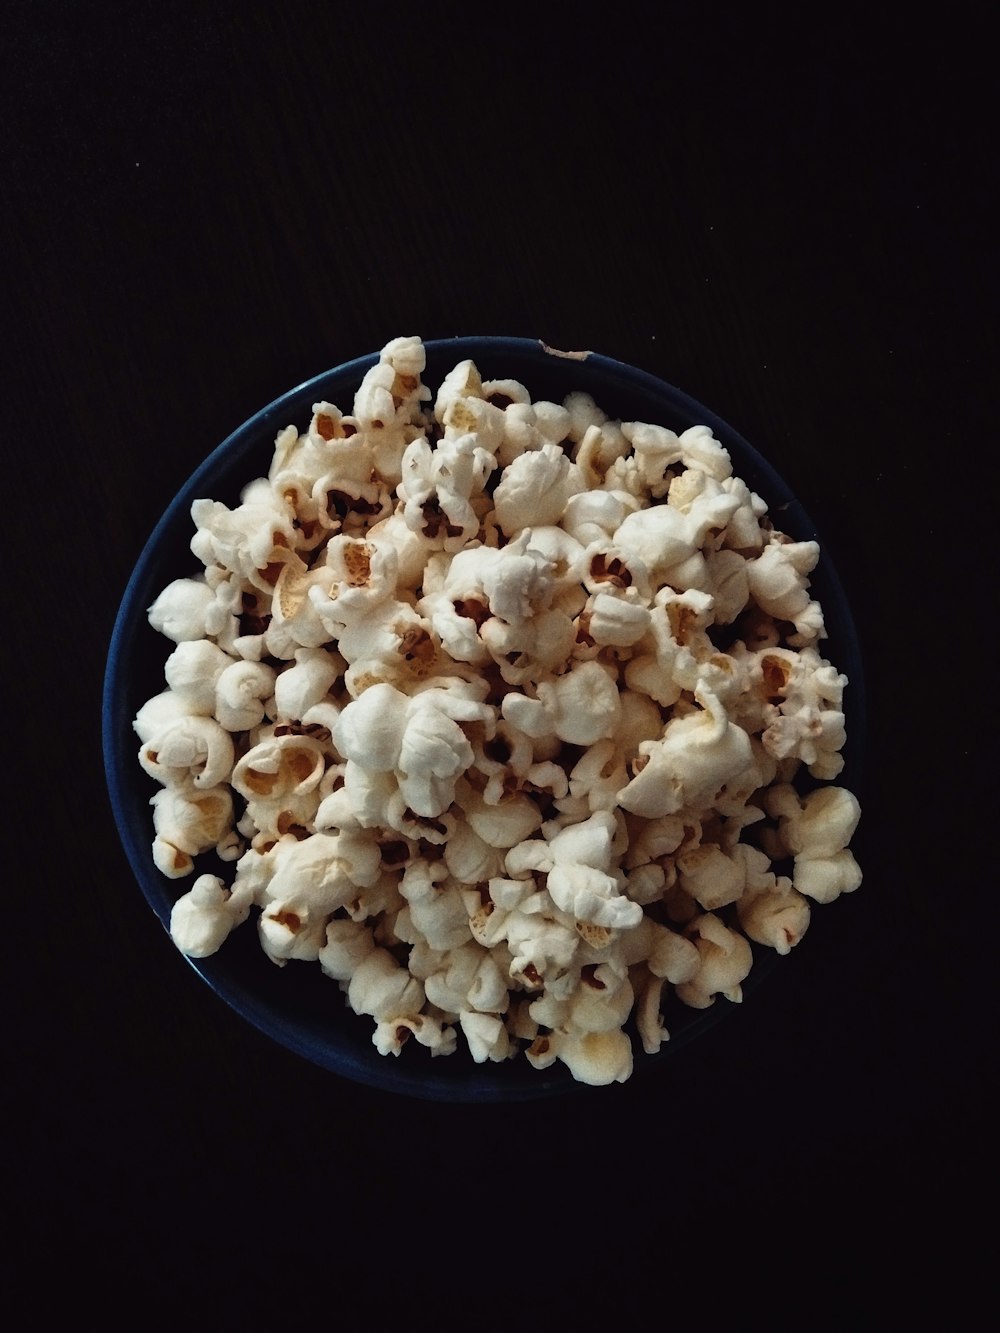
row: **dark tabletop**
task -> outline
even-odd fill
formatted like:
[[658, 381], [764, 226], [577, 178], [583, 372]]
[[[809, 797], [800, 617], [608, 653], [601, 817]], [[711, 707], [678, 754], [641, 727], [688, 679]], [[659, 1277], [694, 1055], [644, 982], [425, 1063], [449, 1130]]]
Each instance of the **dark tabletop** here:
[[[900, 1291], [952, 1299], [960, 1327], [983, 1253], [962, 1200], [996, 1179], [986, 1131], [996, 1043], [985, 1017], [991, 962], [985, 916], [995, 810], [995, 654], [984, 610], [995, 607], [995, 129], [984, 5], [948, 5], [932, 27], [891, 7], [682, 4], [512, 8], [442, 5], [65, 5], [9, 4], [3, 115], [4, 407], [10, 629], [4, 687], [15, 724], [8, 762], [8, 1096], [17, 1264], [82, 1254], [98, 1288], [126, 1272], [167, 1308], [234, 1317], [235, 1300], [275, 1298], [298, 1318], [308, 1291], [366, 1299], [461, 1317], [458, 1291], [478, 1292], [488, 1321], [637, 1311], [641, 1291], [657, 1291], [665, 1320], [681, 1286], [710, 1312], [729, 1273], [736, 1296], [778, 1320], [784, 1282], [821, 1292], [831, 1327], [881, 1327]], [[505, 334], [598, 351], [654, 373], [709, 405], [765, 454], [808, 507], [847, 586], [865, 651], [870, 716], [857, 893], [815, 912], [812, 932], [752, 999], [647, 1077], [565, 1098], [495, 1108], [418, 1102], [355, 1085], [288, 1053], [232, 1014], [180, 959], [133, 882], [108, 805], [100, 748], [100, 696], [108, 639], [131, 568], [172, 494], [223, 437], [287, 388], [401, 335]], [[966, 1278], [934, 1261], [958, 1237]], [[863, 1305], [870, 1278], [884, 1305]]]

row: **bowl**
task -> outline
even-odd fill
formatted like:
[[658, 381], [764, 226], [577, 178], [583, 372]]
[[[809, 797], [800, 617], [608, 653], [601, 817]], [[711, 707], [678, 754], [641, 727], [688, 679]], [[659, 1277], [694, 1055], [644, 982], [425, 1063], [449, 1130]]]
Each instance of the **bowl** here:
[[[248, 419], [211, 453], [169, 504], [145, 546], [125, 590], [109, 646], [103, 698], [103, 746], [110, 799], [122, 843], [138, 884], [166, 932], [173, 903], [193, 882], [167, 880], [153, 864], [151, 798], [159, 786], [140, 769], [133, 720], [141, 704], [164, 688], [163, 665], [173, 645], [149, 626], [146, 610], [172, 579], [193, 575], [200, 566], [190, 550], [192, 501], [203, 496], [234, 506], [245, 483], [267, 473], [277, 432], [291, 423], [304, 430], [314, 402], [325, 399], [348, 411], [363, 374], [379, 359], [375, 352], [318, 375], [292, 389]], [[583, 1088], [560, 1063], [537, 1071], [522, 1057], [496, 1064], [475, 1065], [460, 1039], [455, 1055], [435, 1058], [411, 1041], [398, 1057], [379, 1055], [371, 1041], [372, 1021], [350, 1011], [340, 990], [316, 965], [276, 967], [262, 951], [251, 922], [234, 931], [216, 955], [188, 963], [222, 1000], [273, 1040], [315, 1064], [364, 1085], [425, 1099], [462, 1102], [513, 1101], [579, 1092]], [[503, 337], [463, 337], [427, 342], [425, 381], [435, 390], [445, 373], [466, 357], [474, 360], [484, 379], [517, 379], [538, 399], [560, 401], [572, 391], [586, 391], [613, 418], [654, 422], [678, 430], [706, 423], [730, 453], [735, 473], [766, 501], [781, 530], [797, 540], [819, 540], [821, 559], [811, 578], [812, 592], [824, 608], [828, 636], [822, 653], [848, 676], [846, 769], [837, 782], [858, 791], [865, 729], [863, 674], [858, 639], [845, 591], [810, 517], [774, 468], [726, 422], [679, 390], [641, 370], [595, 353], [581, 358], [557, 354], [535, 340]], [[644, 1055], [637, 1046], [633, 1078], [648, 1076], [669, 1061], [671, 1053], [724, 1018], [734, 1007], [722, 998], [706, 1010], [689, 1009], [671, 998], [663, 1011], [670, 1038], [656, 1055]], [[772, 950], [753, 945], [755, 964], [743, 988], [746, 998], [772, 976], [782, 959]]]

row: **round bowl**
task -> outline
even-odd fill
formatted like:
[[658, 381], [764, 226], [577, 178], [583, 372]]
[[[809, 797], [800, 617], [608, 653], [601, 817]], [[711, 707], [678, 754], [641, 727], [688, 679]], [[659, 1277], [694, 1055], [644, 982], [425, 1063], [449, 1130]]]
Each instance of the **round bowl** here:
[[[163, 665], [173, 645], [149, 626], [146, 610], [172, 579], [193, 575], [200, 566], [190, 550], [192, 501], [203, 496], [235, 506], [245, 484], [267, 473], [277, 432], [291, 423], [304, 430], [314, 402], [323, 399], [348, 412], [361, 379], [379, 357], [373, 353], [321, 374], [290, 390], [246, 421], [210, 454], [170, 503], [143, 550], [124, 593], [109, 648], [103, 700], [103, 745], [110, 799], [122, 842], [137, 882], [166, 931], [173, 902], [192, 882], [167, 880], [153, 864], [151, 797], [159, 787], [140, 769], [133, 720], [141, 704], [164, 688]], [[360, 1083], [421, 1098], [461, 1102], [514, 1101], [579, 1091], [582, 1087], [560, 1063], [538, 1072], [522, 1057], [497, 1064], [475, 1065], [461, 1041], [455, 1055], [435, 1058], [411, 1041], [397, 1058], [380, 1056], [371, 1041], [372, 1021], [349, 1010], [341, 992], [316, 965], [276, 967], [262, 951], [251, 922], [232, 934], [216, 955], [189, 964], [227, 1004], [271, 1038], [318, 1065]], [[525, 384], [534, 399], [560, 401], [572, 391], [587, 391], [612, 418], [654, 422], [679, 432], [694, 424], [707, 424], [730, 453], [735, 473], [765, 500], [780, 529], [796, 540], [819, 540], [822, 556], [811, 578], [813, 594], [823, 606], [828, 634], [822, 653], [848, 676], [848, 740], [841, 784], [858, 791], [865, 729], [863, 676], [858, 639], [845, 592], [812, 521], [775, 469], [729, 425], [681, 391], [643, 371], [594, 353], [581, 360], [552, 353], [536, 340], [501, 337], [467, 337], [427, 342], [425, 382], [435, 390], [444, 374], [462, 359], [473, 358], [484, 379], [516, 379]], [[646, 1056], [637, 1045], [633, 1079], [661, 1067], [675, 1049], [723, 1018], [734, 1007], [721, 998], [707, 1010], [693, 1010], [669, 999], [663, 1013], [671, 1037], [656, 1055]], [[748, 998], [782, 961], [772, 950], [753, 945], [755, 963], [743, 989]]]

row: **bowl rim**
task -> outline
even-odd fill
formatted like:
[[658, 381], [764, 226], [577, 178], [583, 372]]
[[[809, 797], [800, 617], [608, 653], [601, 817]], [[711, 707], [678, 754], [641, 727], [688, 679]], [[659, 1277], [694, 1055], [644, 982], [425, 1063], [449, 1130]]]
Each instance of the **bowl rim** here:
[[[190, 506], [230, 457], [264, 451], [263, 433], [288, 425], [287, 414], [320, 399], [324, 387], [356, 385], [379, 359], [377, 350], [322, 371], [279, 395], [236, 427], [207, 455], [172, 498], [145, 543], [128, 579], [111, 632], [101, 700], [102, 747], [109, 799], [123, 849], [139, 887], [166, 931], [169, 927], [170, 881], [157, 870], [150, 854], [151, 819], [145, 840], [128, 814], [130, 781], [140, 775], [135, 745], [125, 746], [126, 724], [132, 737], [131, 718], [124, 718], [130, 642], [148, 626], [146, 601], [158, 553], [165, 538], [190, 522]], [[861, 793], [867, 726], [865, 676], [860, 638], [840, 576], [808, 513], [772, 464], [727, 422], [684, 391], [645, 370], [596, 352], [562, 354], [534, 338], [469, 335], [423, 342], [429, 364], [448, 355], [452, 363], [510, 352], [512, 361], [556, 357], [585, 368], [586, 376], [615, 383], [624, 393], [641, 391], [695, 423], [707, 425], [732, 455], [735, 445], [734, 472], [745, 479], [748, 459], [754, 476], [752, 488], [766, 499], [769, 514], [780, 513], [782, 532], [790, 527], [820, 542], [821, 556], [813, 582], [825, 585], [821, 603], [827, 620], [839, 628], [837, 667], [850, 681], [847, 764], [852, 792]], [[372, 1044], [363, 1057], [339, 1046], [322, 1048], [274, 1005], [226, 975], [225, 946], [219, 955], [197, 960], [180, 955], [229, 1007], [268, 1037], [312, 1063], [368, 1087], [434, 1101], [473, 1102], [519, 1101], [578, 1092], [583, 1088], [558, 1062], [545, 1071], [533, 1070], [522, 1060], [477, 1066], [459, 1078], [454, 1056], [425, 1065], [379, 1055]], [[697, 1011], [650, 1057], [637, 1050], [633, 1078], [663, 1065], [665, 1058], [737, 1008], [717, 1000], [709, 1009]], [[773, 972], [779, 960], [777, 953], [754, 946], [755, 962], [742, 990], [748, 996]], [[600, 389], [585, 388], [601, 406]], [[199, 572], [192, 556], [192, 575]]]

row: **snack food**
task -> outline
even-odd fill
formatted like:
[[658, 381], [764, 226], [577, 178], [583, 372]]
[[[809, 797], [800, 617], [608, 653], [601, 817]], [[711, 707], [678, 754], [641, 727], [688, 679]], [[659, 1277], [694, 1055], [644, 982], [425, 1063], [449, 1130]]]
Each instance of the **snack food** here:
[[841, 770], [843, 677], [818, 654], [823, 615], [807, 590], [817, 544], [783, 539], [705, 426], [675, 434], [658, 426], [610, 421], [586, 395], [533, 404], [521, 383], [482, 380], [470, 361], [454, 367], [431, 402], [419, 340], [395, 339], [363, 381], [350, 416], [319, 402], [307, 432], [281, 431], [268, 478], [250, 483], [236, 508], [198, 499], [192, 545], [205, 573], [170, 585], [151, 607], [150, 621], [177, 644], [166, 664], [167, 689], [137, 715], [141, 764], [164, 785], [154, 799], [155, 863], [170, 877], [191, 874], [206, 851], [235, 863], [235, 874], [201, 874], [173, 909], [172, 936], [189, 956], [207, 956], [256, 908], [262, 947], [274, 961], [318, 960], [357, 1012], [373, 1017], [377, 1049], [395, 1054], [410, 1037], [439, 1054], [454, 1050], [459, 1027], [475, 1059], [502, 1060], [523, 1047], [536, 1067], [561, 1059], [576, 1077], [595, 1084], [626, 1078], [632, 1067], [629, 1015], [646, 1052], [665, 1039], [660, 1003], [667, 988], [696, 1008], [739, 995], [752, 960], [748, 938], [787, 953], [808, 925], [809, 904], [857, 887], [861, 876], [847, 846], [858, 817], [857, 801], [837, 786], [804, 795], [791, 782], [804, 774], [828, 783]]

